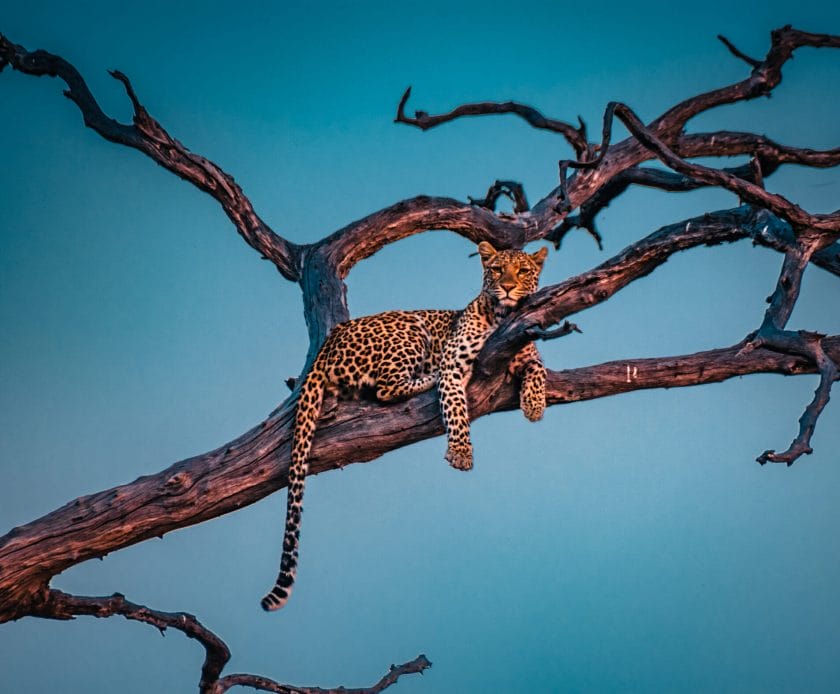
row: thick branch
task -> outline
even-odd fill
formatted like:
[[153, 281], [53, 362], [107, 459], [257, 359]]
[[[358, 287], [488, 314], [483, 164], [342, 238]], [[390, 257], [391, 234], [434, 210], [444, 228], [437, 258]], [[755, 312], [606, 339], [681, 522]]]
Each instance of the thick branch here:
[[535, 327], [545, 328], [558, 323], [574, 314], [608, 299], [630, 283], [651, 273], [675, 253], [702, 245], [712, 245], [736, 241], [750, 236], [771, 235], [779, 228], [783, 234], [784, 223], [767, 213], [757, 213], [748, 206], [721, 211], [666, 226], [626, 248], [594, 269], [555, 285], [543, 288], [526, 299], [516, 313], [508, 318], [487, 342], [482, 350], [476, 367], [484, 377], [498, 379], [504, 366], [529, 340], [528, 332]]
[[449, 198], [419, 196], [398, 203], [354, 222], [337, 231], [316, 244], [337, 270], [339, 277], [344, 278], [356, 263], [372, 255], [386, 245], [415, 234], [430, 230], [445, 229], [456, 233], [474, 242], [487, 241], [499, 248], [521, 248], [527, 241], [534, 222], [527, 215], [507, 216], [496, 215], [493, 211], [478, 205], [465, 203]]
[[[135, 482], [77, 499], [63, 507], [0, 538], [0, 622], [42, 612], [51, 598], [46, 586], [51, 577], [73, 565], [138, 542], [230, 512], [261, 499], [287, 484], [291, 422], [285, 411], [228, 445], [205, 455], [183, 461], [155, 475], [140, 478]], [[553, 404], [604, 397], [643, 388], [674, 387], [711, 383], [752, 373], [769, 372], [788, 374], [813, 373], [816, 369], [811, 360], [762, 348], [743, 354], [738, 346], [684, 356], [614, 362], [548, 374], [548, 399]], [[316, 435], [310, 475], [373, 459], [388, 451], [443, 433], [436, 392], [428, 392], [407, 402], [387, 406], [369, 402], [342, 402], [332, 419], [322, 422]], [[508, 381], [493, 390], [486, 380], [476, 380], [470, 385], [471, 417], [476, 418], [495, 411], [518, 408], [517, 388]], [[822, 345], [830, 359], [840, 359], [840, 335], [824, 339]]]
[[27, 75], [60, 77], [69, 88], [63, 93], [77, 105], [87, 126], [109, 141], [131, 147], [144, 153], [157, 163], [215, 198], [248, 244], [272, 262], [287, 279], [295, 280], [299, 278], [298, 247], [279, 236], [256, 214], [250, 201], [232, 177], [211, 161], [190, 151], [170, 135], [146, 110], [137, 97], [127, 77], [118, 71], [111, 71], [111, 75], [122, 83], [134, 108], [133, 125], [123, 124], [105, 115], [76, 68], [62, 58], [42, 50], [30, 52], [0, 34], [0, 71], [6, 64]]
[[[817, 369], [811, 360], [801, 356], [782, 354], [769, 349], [759, 348], [744, 355], [744, 342], [727, 348], [706, 351], [683, 356], [619, 360], [592, 366], [562, 371], [549, 371], [547, 381], [548, 399], [551, 404], [563, 404], [600, 398], [645, 389], [683, 387], [722, 382], [731, 378], [758, 373], [777, 373], [789, 376], [816, 373]], [[824, 338], [826, 353], [836, 360], [840, 355], [840, 336]], [[512, 409], [516, 404], [512, 399], [509, 405]]]

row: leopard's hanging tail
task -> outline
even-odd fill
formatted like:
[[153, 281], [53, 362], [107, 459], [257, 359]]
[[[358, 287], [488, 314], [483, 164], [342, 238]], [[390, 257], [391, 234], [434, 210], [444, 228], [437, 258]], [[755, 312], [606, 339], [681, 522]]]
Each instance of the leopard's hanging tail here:
[[326, 382], [324, 375], [317, 368], [318, 364], [317, 359], [302, 385], [297, 406], [294, 429], [288, 480], [287, 512], [282, 556], [279, 574], [272, 590], [262, 599], [261, 605], [265, 611], [272, 611], [282, 608], [289, 599], [297, 570], [298, 552], [304, 483], [309, 466], [308, 459], [316, 426], [321, 410]]

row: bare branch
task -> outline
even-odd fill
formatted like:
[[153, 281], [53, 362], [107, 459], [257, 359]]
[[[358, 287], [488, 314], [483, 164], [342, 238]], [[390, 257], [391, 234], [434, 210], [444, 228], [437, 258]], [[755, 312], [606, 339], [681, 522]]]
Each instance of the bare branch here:
[[[708, 184], [683, 175], [664, 170], [637, 166], [622, 171], [614, 176], [582, 205], [578, 214], [567, 217], [546, 236], [546, 240], [554, 242], [555, 248], [559, 248], [565, 235], [574, 228], [583, 228], [594, 237], [600, 249], [602, 249], [602, 239], [595, 226], [595, 217], [615, 199], [625, 192], [630, 185], [639, 185], [671, 192], [682, 192], [695, 190]], [[755, 174], [750, 165], [725, 169], [735, 175], [748, 179]]]
[[747, 154], [759, 159], [765, 176], [771, 175], [781, 164], [796, 164], [816, 168], [830, 168], [840, 164], [840, 147], [827, 150], [816, 150], [781, 144], [763, 135], [731, 131], [717, 131], [716, 132], [685, 134], [674, 140], [672, 148], [675, 153], [684, 158], [711, 156], [728, 156]]
[[[49, 578], [81, 561], [230, 512], [260, 499], [287, 484], [293, 403], [287, 400], [270, 418], [239, 438], [207, 454], [184, 460], [157, 474], [144, 477], [132, 483], [81, 498], [25, 526], [15, 529], [0, 540], [0, 622], [22, 616], [43, 601]], [[473, 417], [518, 406], [514, 387], [488, 365], [497, 357], [532, 339], [525, 331], [530, 327], [547, 328], [578, 311], [606, 299], [634, 279], [649, 273], [675, 252], [700, 245], [726, 242], [749, 237], [752, 229], [782, 224], [769, 215], [740, 208], [661, 229], [597, 268], [533, 295], [516, 316], [490, 339], [476, 366], [477, 379], [470, 386], [470, 412]], [[385, 405], [374, 403], [342, 403], [331, 420], [320, 423], [311, 456], [310, 474], [373, 459], [392, 449], [443, 433], [436, 392], [429, 392], [403, 403]], [[814, 372], [813, 362], [805, 357], [777, 354], [775, 363], [762, 354], [771, 350], [757, 349], [734, 368], [731, 375], [783, 369], [785, 364], [804, 364], [799, 372]], [[706, 382], [702, 355], [689, 360], [698, 368], [681, 385]], [[840, 343], [827, 338], [823, 345], [831, 358], [840, 357]], [[598, 397], [635, 388], [631, 383], [601, 390]], [[482, 378], [482, 362], [493, 377]], [[601, 386], [591, 382], [586, 388], [592, 393]], [[598, 369], [589, 373], [600, 379]]]
[[[609, 128], [613, 115], [617, 116], [643, 145], [655, 153], [667, 165], [679, 172], [708, 184], [720, 186], [738, 194], [742, 199], [766, 208], [775, 214], [787, 220], [801, 233], [811, 230], [830, 232], [832, 242], [840, 231], [840, 213], [828, 215], [812, 215], [780, 195], [767, 192], [760, 186], [738, 177], [728, 172], [690, 163], [679, 157], [649, 129], [645, 127], [632, 110], [624, 104], [613, 102], [608, 107], [605, 113], [604, 126], [607, 141]], [[576, 166], [589, 166], [589, 162], [580, 162]]]
[[547, 340], [554, 339], [568, 335], [573, 332], [582, 333], [577, 325], [568, 321], [564, 321], [562, 325], [555, 329], [551, 330], [536, 327], [532, 327], [526, 330], [527, 336], [534, 339]]
[[529, 204], [522, 184], [514, 181], [504, 181], [496, 180], [493, 185], [489, 188], [485, 197], [481, 199], [469, 198], [471, 204], [489, 209], [494, 210], [499, 197], [504, 196], [511, 200], [514, 204], [514, 213], [518, 214], [529, 210]]
[[[691, 153], [679, 150], [677, 143], [688, 120], [700, 113], [720, 105], [751, 99], [768, 94], [781, 81], [781, 68], [797, 48], [802, 46], [825, 47], [840, 47], [840, 37], [799, 31], [786, 26], [771, 33], [771, 47], [764, 61], [753, 70], [749, 78], [738, 83], [689, 98], [670, 109], [650, 123], [646, 129], [683, 156], [710, 156], [736, 153], [722, 150], [713, 139], [702, 136], [685, 136], [685, 140], [693, 139], [694, 144], [701, 144], [706, 151]], [[611, 107], [608, 107], [604, 122], [604, 132], [601, 145], [589, 150], [598, 152], [598, 158], [580, 157], [578, 162], [561, 162], [561, 184], [533, 207], [532, 214], [536, 221], [537, 235], [548, 236], [564, 220], [567, 212], [586, 203], [599, 189], [619, 173], [648, 159], [652, 150], [644, 147], [633, 137], [610, 147], [607, 123], [611, 118]], [[584, 170], [578, 172], [565, 186], [562, 175], [565, 165]], [[579, 220], [584, 228], [594, 229], [593, 222], [584, 217]], [[553, 234], [561, 239], [567, 228]], [[718, 181], [713, 181], [712, 185], [723, 185]], [[831, 150], [835, 158], [838, 150]], [[754, 141], [760, 136], [751, 135]], [[799, 150], [801, 156], [806, 150]], [[831, 165], [836, 165], [836, 157]]]
[[255, 212], [250, 201], [232, 177], [211, 161], [190, 151], [170, 135], [143, 107], [127, 77], [119, 71], [110, 71], [111, 75], [123, 84], [134, 108], [134, 125], [123, 124], [105, 115], [76, 68], [62, 58], [42, 50], [30, 52], [0, 34], [0, 61], [27, 75], [59, 77], [68, 85], [65, 95], [77, 105], [82, 114], [85, 124], [107, 140], [139, 150], [163, 167], [207, 193], [217, 200], [247, 243], [275, 265], [285, 278], [296, 281], [300, 274], [298, 254], [299, 247], [287, 241], [273, 231]]
[[[0, 538], [0, 623], [40, 611], [49, 594], [47, 583], [52, 576], [82, 561], [242, 508], [287, 485], [291, 421], [285, 414], [266, 421], [241, 438], [206, 455], [182, 461], [161, 472], [127, 484], [81, 498]], [[551, 404], [605, 397], [644, 388], [679, 387], [716, 382], [753, 373], [774, 372], [790, 375], [816, 372], [812, 359], [759, 347], [743, 355], [741, 344], [729, 348], [676, 357], [618, 361], [579, 369], [547, 373], [548, 397]], [[386, 405], [370, 402], [341, 402], [330, 421], [321, 422], [315, 441], [309, 475], [380, 457], [387, 451], [443, 433], [436, 392], [427, 392], [407, 402]], [[492, 412], [518, 408], [518, 392], [511, 381], [497, 386], [480, 378], [469, 385], [470, 413], [474, 419]], [[840, 360], [840, 335], [822, 339], [824, 352], [833, 360]]]
[[[772, 33], [772, 45], [767, 57], [748, 79], [733, 85], [687, 99], [652, 122], [648, 129], [683, 157], [728, 155], [739, 153], [760, 154], [764, 176], [769, 174], [768, 158], [778, 157], [780, 163], [792, 162], [815, 166], [835, 166], [840, 160], [840, 148], [823, 153], [781, 146], [762, 136], [739, 133], [714, 133], [687, 136], [682, 134], [682, 128], [691, 117], [714, 106], [752, 98], [769, 92], [781, 79], [781, 67], [798, 46], [840, 46], [840, 37], [806, 33], [786, 27]], [[641, 147], [634, 137], [611, 147], [605, 118], [605, 130], [600, 147], [575, 148], [579, 161], [561, 161], [561, 185], [542, 199], [534, 206], [527, 231], [527, 242], [546, 237], [558, 246], [568, 229], [579, 227], [586, 229], [600, 245], [600, 235], [594, 226], [594, 214], [583, 212], [567, 222], [566, 217], [570, 211], [585, 204], [620, 173], [650, 158], [651, 150]], [[426, 129], [461, 116], [503, 112], [496, 109], [514, 102], [466, 104], [438, 117], [420, 111], [415, 118], [408, 118], [404, 112], [410, 93], [409, 88], [401, 100], [396, 120]], [[599, 171], [579, 174], [566, 183], [563, 175], [566, 166]], [[721, 185], [720, 181], [700, 181], [706, 185]], [[599, 155], [593, 160], [589, 155], [596, 150]]]
[[202, 668], [199, 689], [202, 693], [212, 694], [215, 690], [214, 685], [225, 665], [230, 660], [230, 651], [224, 642], [211, 631], [202, 625], [193, 615], [182, 612], [173, 613], [155, 610], [126, 600], [123, 595], [118, 593], [105, 597], [84, 597], [72, 595], [53, 589], [47, 592], [45, 601], [39, 604], [32, 612], [33, 616], [54, 619], [72, 619], [76, 616], [83, 615], [104, 618], [116, 615], [155, 626], [163, 633], [167, 628], [173, 628], [198, 641], [205, 648], [206, 654]]
[[457, 107], [448, 113], [439, 115], [431, 115], [424, 111], [416, 111], [413, 118], [405, 115], [405, 107], [411, 93], [411, 87], [408, 87], [399, 102], [395, 122], [412, 125], [424, 131], [446, 122], [465, 116], [473, 116], [507, 114], [515, 114], [529, 123], [532, 127], [556, 132], [564, 136], [579, 158], [585, 154], [588, 147], [585, 124], [580, 117], [578, 129], [562, 121], [546, 118], [535, 108], [512, 101], [502, 102], [484, 102], [465, 104]]
[[388, 672], [372, 687], [359, 689], [304, 687], [282, 684], [268, 678], [246, 674], [232, 674], [220, 679], [221, 673], [231, 656], [229, 648], [218, 636], [206, 627], [193, 615], [183, 612], [164, 612], [128, 601], [121, 593], [100, 597], [87, 597], [72, 595], [51, 588], [46, 594], [45, 599], [31, 612], [32, 616], [51, 619], [68, 620], [80, 616], [89, 616], [105, 618], [117, 615], [155, 626], [162, 634], [169, 628], [173, 628], [198, 641], [204, 648], [206, 653], [199, 684], [199, 691], [203, 694], [221, 694], [236, 685], [247, 686], [266, 691], [288, 694], [378, 694], [397, 682], [399, 677], [406, 674], [421, 673], [432, 665], [424, 655], [399, 666], [391, 666]]
[[761, 66], [761, 61], [752, 58], [742, 52], [736, 47], [724, 36], [719, 34], [717, 37], [730, 51], [736, 57], [746, 62], [754, 68]]
[[665, 226], [630, 246], [592, 270], [540, 290], [525, 299], [517, 311], [509, 317], [487, 341], [477, 360], [476, 371], [487, 378], [499, 378], [502, 368], [529, 340], [528, 331], [534, 327], [546, 328], [559, 323], [573, 314], [605, 301], [632, 282], [652, 272], [675, 253], [702, 245], [712, 245], [740, 240], [758, 232], [757, 228], [776, 226], [780, 223], [771, 217], [757, 215], [750, 207], [743, 207], [726, 210]]
[[255, 689], [283, 694], [378, 694], [396, 683], [401, 676], [408, 674], [421, 674], [433, 664], [422, 654], [413, 660], [398, 666], [391, 665], [388, 672], [376, 683], [368, 688], [349, 688], [342, 687], [325, 689], [318, 687], [300, 687], [288, 685], [282, 685], [265, 678], [250, 675], [236, 674], [228, 675], [220, 680], [218, 690], [219, 694], [236, 685], [253, 687]]
[[[685, 100], [672, 108], [649, 125], [649, 129], [665, 140], [679, 132], [691, 118], [714, 107], [767, 95], [779, 84], [782, 78], [781, 69], [792, 56], [795, 49], [802, 47], [840, 47], [840, 37], [824, 34], [816, 34], [793, 29], [789, 25], [771, 32], [771, 46], [763, 61], [756, 61], [750, 75], [747, 79]], [[738, 52], [738, 57], [747, 58]], [[752, 66], [752, 60], [747, 60]]]
[[823, 344], [824, 335], [801, 331], [797, 333], [786, 331], [778, 331], [771, 335], [762, 336], [761, 342], [763, 346], [790, 354], [801, 354], [809, 356], [816, 365], [820, 374], [820, 380], [813, 399], [806, 408], [799, 420], [799, 431], [788, 449], [781, 453], [770, 450], [765, 451], [756, 460], [763, 465], [768, 462], [785, 463], [789, 466], [804, 454], [813, 453], [810, 443], [818, 418], [829, 401], [831, 388], [836, 380], [840, 380], [840, 370], [837, 365], [840, 361], [826, 354]]
[[485, 240], [500, 248], [521, 248], [528, 240], [528, 232], [535, 224], [527, 215], [509, 216], [500, 216], [485, 208], [448, 198], [419, 196], [395, 204], [350, 224], [318, 242], [316, 247], [327, 256], [341, 278], [345, 277], [353, 266], [388, 244], [427, 230], [444, 229], [454, 232], [476, 243]]
[[[561, 371], [549, 371], [547, 378], [548, 399], [551, 404], [564, 404], [600, 398], [645, 389], [681, 387], [715, 383], [755, 373], [776, 373], [791, 376], [818, 372], [813, 362], [806, 357], [781, 353], [765, 348], [757, 348], [745, 354], [743, 349], [746, 343], [742, 342], [727, 348], [711, 350], [683, 356], [618, 360], [596, 365]], [[840, 356], [840, 336], [823, 338], [826, 353], [833, 358]], [[516, 407], [512, 400], [511, 407]]]
[[773, 349], [782, 353], [800, 355], [811, 359], [820, 372], [820, 381], [813, 399], [799, 420], [800, 425], [799, 432], [788, 449], [778, 455], [772, 450], [765, 451], [756, 460], [763, 465], [767, 462], [784, 462], [789, 466], [802, 455], [811, 453], [810, 441], [821, 413], [828, 401], [833, 383], [840, 375], [836, 363], [826, 355], [821, 344], [823, 335], [803, 331], [795, 332], [784, 329], [792, 313], [800, 292], [802, 277], [816, 247], [815, 243], [808, 244], [798, 240], [786, 253], [777, 284], [759, 330], [744, 347], [743, 352], [747, 352], [759, 346]]
[[[676, 140], [672, 150], [683, 158], [706, 156], [730, 156], [742, 154], [752, 154], [751, 164], [722, 169], [726, 173], [764, 188], [763, 179], [773, 174], [784, 164], [796, 164], [818, 168], [827, 168], [840, 165], [840, 148], [822, 151], [782, 145], [765, 136], [740, 132], [720, 131], [718, 132], [683, 135]], [[606, 183], [581, 204], [577, 215], [568, 216], [545, 237], [558, 248], [566, 234], [574, 228], [583, 228], [596, 238], [601, 249], [600, 236], [595, 225], [595, 217], [614, 200], [626, 191], [630, 185], [640, 185], [672, 192], [692, 191], [712, 184], [679, 173], [646, 167], [635, 166], [619, 172], [608, 179]], [[827, 260], [826, 255], [819, 260]]]
[[[353, 223], [314, 244], [298, 247], [279, 236], [262, 221], [232, 177], [170, 136], [146, 110], [127, 77], [116, 70], [110, 74], [123, 85], [134, 110], [133, 125], [122, 124], [104, 114], [79, 73], [63, 59], [43, 51], [29, 52], [0, 36], [0, 71], [7, 65], [26, 74], [58, 76], [68, 84], [66, 95], [79, 107], [86, 124], [107, 140], [133, 147], [218, 200], [245, 240], [274, 263], [285, 278], [300, 282], [310, 339], [307, 366], [334, 324], [349, 317], [344, 279], [353, 266], [389, 243], [426, 230], [448, 229], [475, 242], [486, 240], [501, 248], [515, 248], [544, 237], [558, 245], [570, 228], [583, 227], [601, 244], [594, 217], [633, 183], [671, 191], [691, 190], [706, 185], [721, 186], [762, 209], [742, 206], [663, 227], [592, 270], [531, 295], [492, 337], [479, 357], [469, 392], [471, 418], [518, 406], [518, 393], [503, 365], [529, 340], [557, 338], [580, 330], [565, 318], [606, 300], [632, 282], [652, 272], [677, 251], [747, 238], [785, 253], [784, 265], [761, 327], [747, 343], [685, 356], [620, 361], [546, 374], [549, 404], [571, 402], [646, 388], [675, 387], [715, 382], [751, 373], [820, 373], [819, 387], [800, 420], [800, 431], [786, 452], [767, 451], [757, 460], [789, 463], [811, 451], [810, 442], [817, 421], [840, 374], [840, 338], [785, 329], [798, 297], [803, 271], [812, 262], [840, 276], [840, 214], [814, 215], [764, 188], [764, 178], [786, 163], [823, 167], [840, 165], [840, 147], [822, 152], [782, 145], [759, 135], [726, 131], [685, 135], [682, 128], [693, 116], [716, 106], [768, 94], [781, 81], [781, 68], [799, 46], [840, 47], [840, 37], [802, 32], [785, 27], [772, 33], [771, 47], [764, 60], [754, 60], [720, 37], [731, 53], [753, 66], [749, 79], [682, 101], [646, 126], [626, 105], [614, 102], [607, 107], [600, 147], [588, 144], [585, 128], [546, 118], [534, 108], [511, 101], [465, 104], [439, 116], [417, 111], [412, 119], [404, 114], [411, 88], [400, 99], [396, 120], [425, 130], [461, 117], [513, 113], [535, 127], [562, 134], [575, 150], [577, 161], [560, 161], [560, 185], [530, 209], [521, 184], [497, 180], [482, 200], [461, 201], [421, 196], [395, 204]], [[402, 675], [430, 667], [425, 655], [393, 669], [371, 688], [354, 690], [295, 687], [250, 674], [220, 675], [230, 655], [226, 645], [189, 614], [160, 612], [126, 601], [122, 595], [94, 599], [72, 596], [48, 588], [52, 576], [84, 560], [241, 508], [287, 485], [295, 392], [262, 423], [227, 445], [134, 482], [79, 499], [0, 538], [0, 623], [26, 615], [65, 619], [82, 614], [104, 617], [117, 614], [165, 629], [171, 626], [200, 641], [207, 651], [201, 678], [201, 691], [216, 694], [236, 685], [276, 692], [380, 692]], [[428, 392], [406, 402], [388, 405], [372, 402], [343, 403], [319, 427], [310, 458], [310, 474], [376, 458], [384, 452], [443, 433], [436, 393]], [[750, 154], [750, 164], [719, 170], [687, 162], [690, 157]], [[610, 145], [613, 116], [620, 117], [632, 134], [625, 141]], [[493, 213], [502, 194], [514, 201], [514, 215]], [[638, 166], [656, 156], [675, 172]]]

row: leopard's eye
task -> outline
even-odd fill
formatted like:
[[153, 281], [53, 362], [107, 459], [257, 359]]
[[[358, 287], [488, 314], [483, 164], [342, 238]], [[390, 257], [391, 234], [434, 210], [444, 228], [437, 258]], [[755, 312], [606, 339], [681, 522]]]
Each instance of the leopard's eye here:
[[501, 271], [500, 269], [495, 267], [490, 267], [489, 271], [492, 277], [496, 278], [500, 276], [501, 275]]
[[529, 275], [531, 271], [530, 268], [524, 267], [523, 267], [519, 269], [518, 274], [521, 276], [525, 276]]

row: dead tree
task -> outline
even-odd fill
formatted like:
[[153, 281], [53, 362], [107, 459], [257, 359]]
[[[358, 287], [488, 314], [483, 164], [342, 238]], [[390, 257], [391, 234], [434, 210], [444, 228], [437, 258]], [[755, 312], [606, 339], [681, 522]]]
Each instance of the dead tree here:
[[[0, 35], [0, 64], [29, 75], [58, 77], [68, 85], [64, 94], [78, 106], [87, 125], [109, 141], [132, 147], [215, 198], [243, 238], [287, 280], [300, 285], [310, 344], [303, 373], [332, 327], [349, 317], [344, 280], [355, 264], [390, 243], [427, 230], [446, 229], [476, 242], [487, 241], [500, 248], [520, 248], [533, 241], [548, 240], [558, 249], [566, 233], [583, 228], [601, 245], [595, 217], [634, 184], [678, 192], [714, 185], [737, 194], [742, 204], [662, 227], [591, 270], [533, 294], [491, 337], [478, 359], [468, 396], [472, 418], [515, 408], [518, 400], [504, 364], [529, 340], [558, 338], [574, 328], [566, 319], [606, 300], [634, 281], [654, 271], [676, 252], [746, 239], [781, 253], [781, 272], [763, 317], [756, 316], [756, 329], [737, 344], [694, 354], [625, 360], [548, 373], [548, 404], [569, 403], [641, 389], [699, 385], [752, 373], [819, 374], [819, 386], [799, 421], [799, 429], [787, 450], [761, 452], [757, 462], [791, 463], [810, 451], [811, 436], [840, 371], [840, 338], [787, 327], [809, 264], [840, 277], [840, 213], [814, 214], [764, 187], [764, 180], [785, 164], [828, 168], [840, 164], [840, 147], [822, 152], [783, 144], [750, 132], [723, 131], [686, 134], [685, 127], [694, 116], [719, 106], [766, 96], [779, 84], [786, 61], [801, 47], [840, 47], [840, 37], [809, 33], [787, 26], [772, 32], [769, 50], [762, 59], [749, 58], [721, 36], [732, 55], [748, 64], [749, 75], [743, 80], [682, 101], [645, 125], [626, 104], [612, 103], [606, 107], [601, 142], [592, 142], [582, 121], [574, 125], [547, 117], [534, 108], [514, 102], [464, 104], [445, 114], [405, 113], [411, 89], [401, 97], [395, 121], [425, 130], [465, 116], [515, 114], [535, 128], [556, 132], [574, 150], [574, 158], [559, 161], [559, 184], [530, 207], [521, 184], [496, 180], [483, 198], [467, 200], [421, 196], [399, 202], [352, 223], [315, 243], [298, 245], [282, 237], [263, 221], [233, 177], [171, 136], [146, 110], [125, 74], [111, 73], [124, 87], [135, 111], [132, 124], [121, 123], [104, 114], [79, 72], [63, 58], [41, 50], [31, 52]], [[73, 565], [246, 506], [286, 486], [295, 390], [285, 402], [254, 428], [213, 451], [175, 463], [154, 475], [78, 499], [0, 538], [0, 623], [28, 616], [67, 620], [79, 615], [124, 617], [182, 631], [207, 649], [200, 681], [201, 692], [221, 692], [237, 684], [278, 692], [325, 690], [287, 686], [255, 675], [221, 675], [230, 654], [224, 642], [188, 614], [162, 612], [129, 602], [123, 596], [85, 597], [69, 595], [50, 587], [51, 578]], [[310, 475], [375, 458], [393, 449], [443, 433], [434, 390], [394, 407], [371, 402], [344, 403], [318, 431], [311, 457]], [[381, 691], [404, 673], [421, 671], [430, 664], [423, 655], [389, 673], [368, 691]], [[710, 156], [744, 156], [750, 163], [725, 169], [708, 168], [690, 160]], [[619, 143], [610, 142], [615, 117], [626, 126], [632, 135]], [[494, 211], [501, 195], [514, 201], [512, 214]], [[668, 170], [644, 165], [656, 159]]]

